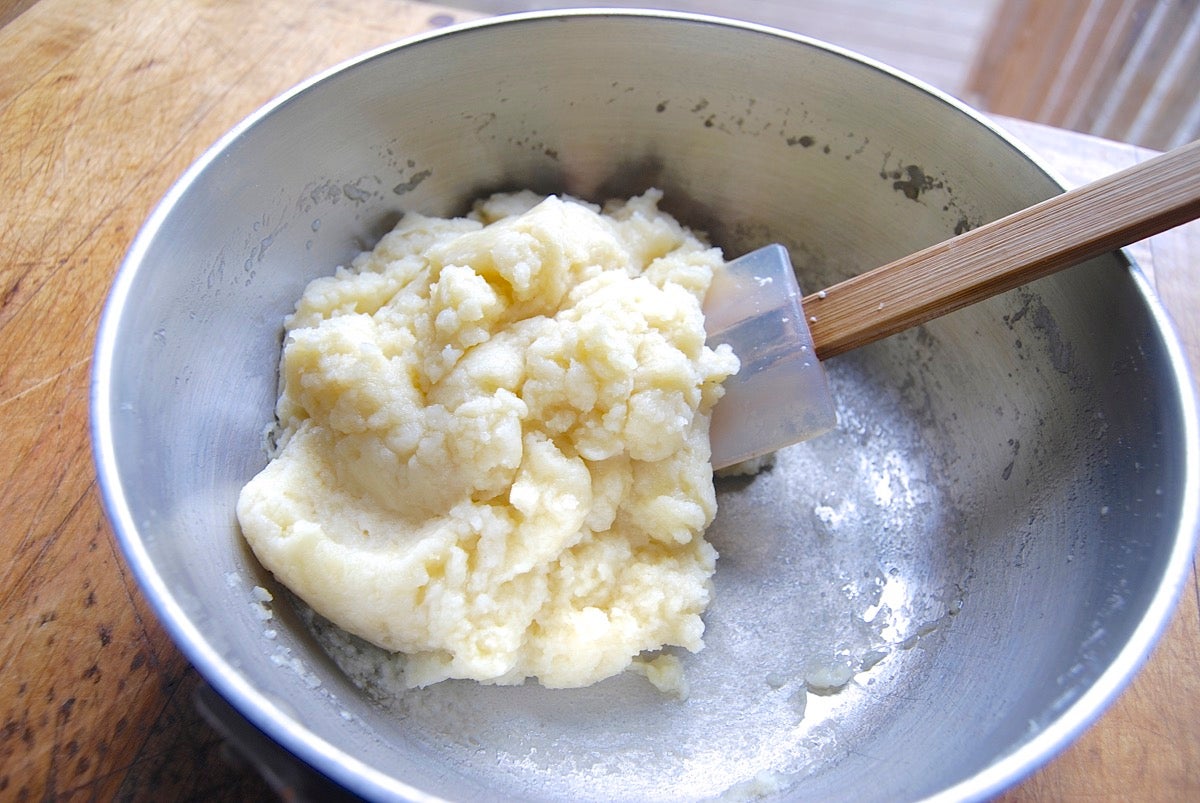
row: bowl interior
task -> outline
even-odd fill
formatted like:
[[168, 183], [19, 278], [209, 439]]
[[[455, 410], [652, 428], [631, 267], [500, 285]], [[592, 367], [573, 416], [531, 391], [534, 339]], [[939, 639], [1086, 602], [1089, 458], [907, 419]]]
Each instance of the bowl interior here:
[[[835, 360], [828, 365], [840, 412], [837, 432], [783, 452], [775, 468], [755, 479], [719, 481], [720, 514], [709, 535], [721, 555], [704, 651], [685, 660], [692, 695], [684, 702], [665, 698], [631, 675], [572, 692], [451, 682], [404, 694], [364, 657], [371, 649], [306, 619], [242, 545], [233, 510], [239, 487], [266, 463], [262, 433], [272, 417], [283, 318], [307, 283], [369, 247], [406, 212], [458, 214], [483, 193], [524, 187], [600, 200], [661, 187], [667, 209], [735, 256], [770, 241], [789, 246], [803, 286], [813, 290], [1054, 194], [1059, 188], [1027, 155], [967, 110], [874, 64], [793, 36], [705, 19], [653, 13], [528, 15], [459, 29], [365, 57], [277, 102], [222, 141], [171, 192], [131, 249], [106, 314], [97, 352], [96, 455], [111, 514], [131, 565], [172, 633], [211, 682], [269, 734], [361, 794], [468, 798], [674, 799], [707, 797], [755, 780], [784, 795], [889, 800], [947, 791], [980, 796], [1012, 782], [1060, 747], [1097, 713], [1143, 657], [1182, 578], [1195, 512], [1190, 401], [1171, 342], [1138, 274], [1116, 253]], [[846, 690], [828, 697], [803, 692], [804, 668], [815, 660], [849, 661], [859, 672]], [[275, 600], [260, 604], [253, 587], [269, 588]], [[341, 655], [341, 669], [317, 640]]]

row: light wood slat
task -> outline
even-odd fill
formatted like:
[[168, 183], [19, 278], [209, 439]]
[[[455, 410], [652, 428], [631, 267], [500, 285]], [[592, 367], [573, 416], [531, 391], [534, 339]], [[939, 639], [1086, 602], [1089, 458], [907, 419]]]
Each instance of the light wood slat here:
[[1062, 125], [1073, 107], [1083, 97], [1090, 97], [1099, 78], [1096, 55], [1114, 47], [1114, 33], [1121, 20], [1130, 19], [1141, 0], [1124, 0], [1109, 2], [1091, 0], [1083, 9], [1077, 30], [1064, 51], [1058, 78], [1050, 84], [1033, 119], [1056, 125]]
[[966, 98], [989, 112], [1026, 119], [1158, 149], [1176, 147], [1197, 137], [1200, 126], [1200, 3], [1190, 0], [1001, 0], [992, 26], [972, 66], [965, 87]]
[[[1197, 78], [1200, 74], [1200, 14], [1194, 14], [1186, 22], [1186, 28], [1178, 43], [1171, 51], [1171, 55], [1164, 67], [1161, 75], [1123, 138], [1132, 141], [1150, 141], [1163, 143], [1169, 147], [1176, 147], [1200, 136], [1200, 104], [1197, 100], [1198, 82]], [[1178, 120], [1174, 110], [1192, 108], [1191, 123], [1186, 115]]]
[[1065, 100], [1061, 115], [1044, 118], [1047, 122], [1089, 132], [1093, 130], [1096, 117], [1138, 38], [1141, 29], [1156, 0], [1092, 0], [1089, 5], [1098, 9], [1100, 35], [1093, 35], [1092, 41], [1083, 43], [1079, 56], [1083, 70], [1077, 75], [1070, 74], [1055, 76], [1055, 88]]
[[968, 79], [967, 86], [969, 94], [982, 98], [990, 107], [1002, 110], [1006, 114], [1025, 119], [1033, 119], [1058, 68], [1058, 49], [1068, 41], [1083, 14], [1085, 7], [1075, 3], [1046, 3], [1035, 0], [1007, 0], [1002, 6], [986, 39], [986, 44]]
[[1195, 16], [1195, 3], [1158, 3], [1153, 6], [1128, 56], [1123, 62], [1116, 80], [1108, 90], [1100, 106], [1100, 112], [1090, 131], [1101, 136], [1124, 141], [1129, 137], [1131, 124], [1163, 75], [1164, 66], [1180, 43], [1180, 36], [1190, 17]]
[[14, 19], [36, 2], [36, 0], [0, 0], [0, 27]]

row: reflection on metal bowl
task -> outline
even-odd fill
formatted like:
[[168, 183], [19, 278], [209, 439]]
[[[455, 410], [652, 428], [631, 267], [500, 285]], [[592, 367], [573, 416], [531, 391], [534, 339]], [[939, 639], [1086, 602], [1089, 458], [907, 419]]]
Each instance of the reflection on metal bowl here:
[[[240, 486], [266, 462], [260, 435], [272, 416], [282, 319], [306, 283], [368, 247], [406, 211], [451, 215], [490, 190], [526, 188], [599, 200], [661, 187], [667, 209], [735, 256], [770, 241], [787, 244], [804, 286], [821, 287], [1042, 199], [1060, 189], [1031, 157], [968, 109], [879, 65], [796, 36], [732, 22], [655, 12], [563, 12], [502, 18], [443, 31], [374, 53], [321, 76], [262, 109], [215, 146], [174, 187], [137, 238], [115, 285], [98, 340], [93, 406], [97, 461], [109, 511], [129, 563], [175, 639], [217, 690], [278, 742], [363, 796], [470, 799], [686, 799], [735, 791], [787, 798], [881, 800], [987, 796], [1022, 778], [1073, 739], [1128, 682], [1168, 616], [1189, 563], [1200, 497], [1195, 406], [1176, 343], [1140, 274], [1116, 253], [829, 362], [841, 422], [833, 434], [788, 450], [759, 478], [719, 480], [720, 514], [709, 535], [721, 554], [704, 650], [684, 661], [692, 692], [685, 702], [663, 697], [632, 675], [573, 692], [452, 682], [399, 694], [377, 675], [352, 681], [317, 643], [347, 640], [306, 617], [256, 564], [241, 541], [232, 509]], [[270, 634], [254, 586], [272, 591]]]

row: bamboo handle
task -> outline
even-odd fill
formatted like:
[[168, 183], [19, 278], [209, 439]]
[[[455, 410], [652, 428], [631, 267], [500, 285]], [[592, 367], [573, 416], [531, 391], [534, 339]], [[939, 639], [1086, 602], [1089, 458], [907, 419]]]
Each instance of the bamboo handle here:
[[1154, 235], [1200, 216], [1200, 144], [1199, 140], [1102, 179], [1067, 192], [886, 265], [847, 280], [801, 300], [819, 358], [824, 359], [880, 339], [1117, 248]]

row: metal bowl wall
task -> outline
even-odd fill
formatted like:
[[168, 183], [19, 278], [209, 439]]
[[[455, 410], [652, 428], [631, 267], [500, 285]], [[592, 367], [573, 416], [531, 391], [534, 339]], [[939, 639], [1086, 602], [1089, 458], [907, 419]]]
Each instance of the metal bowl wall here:
[[[266, 463], [261, 433], [272, 417], [282, 320], [307, 282], [367, 248], [404, 213], [457, 214], [486, 192], [524, 187], [600, 200], [661, 187], [667, 209], [735, 256], [769, 241], [788, 245], [804, 287], [821, 287], [1057, 193], [1060, 188], [1033, 159], [970, 110], [883, 67], [797, 36], [712, 19], [655, 12], [532, 14], [461, 27], [371, 54], [316, 79], [257, 113], [208, 152], [165, 198], [134, 243], [112, 293], [97, 345], [93, 407], [97, 465], [119, 541], [146, 594], [182, 648], [213, 685], [270, 736], [365, 797], [669, 799], [705, 798], [733, 788], [800, 798], [875, 800], [984, 796], [1014, 782], [1059, 750], [1096, 716], [1133, 674], [1168, 616], [1189, 564], [1199, 496], [1195, 410], [1178, 348], [1142, 277], [1117, 253], [829, 362], [841, 422], [836, 433], [781, 453], [777, 466], [754, 480], [719, 480], [720, 514], [709, 535], [721, 554], [704, 651], [684, 660], [692, 691], [686, 702], [666, 698], [632, 675], [573, 692], [453, 682], [394, 696], [379, 677], [348, 679], [241, 541], [233, 511], [239, 487]], [[851, 664], [856, 678], [837, 695], [805, 694], [804, 669], [815, 659]], [[271, 588], [273, 618], [265, 625], [252, 587]]]

